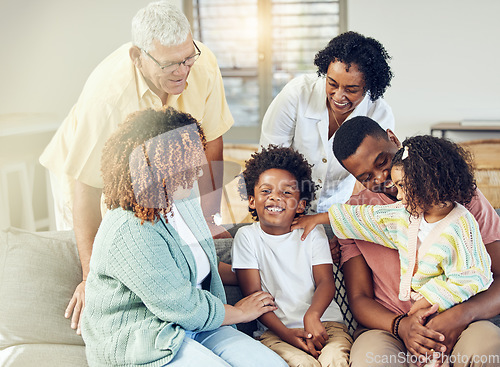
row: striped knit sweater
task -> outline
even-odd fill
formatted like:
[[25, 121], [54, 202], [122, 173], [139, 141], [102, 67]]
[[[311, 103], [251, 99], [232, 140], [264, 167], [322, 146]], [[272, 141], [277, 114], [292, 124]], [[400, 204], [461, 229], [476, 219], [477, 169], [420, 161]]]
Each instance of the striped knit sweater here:
[[401, 274], [399, 298], [404, 301], [410, 300], [412, 290], [419, 293], [431, 304], [438, 304], [440, 312], [466, 300], [489, 287], [493, 280], [491, 270], [491, 260], [483, 243], [476, 220], [465, 207], [457, 203], [452, 211], [434, 227], [417, 250], [417, 236], [422, 216], [412, 217], [400, 202], [389, 205], [361, 205], [333, 204], [329, 211], [330, 223], [335, 234], [342, 239], [349, 238], [370, 241], [399, 251]]
[[163, 366], [173, 358], [181, 345], [185, 334], [184, 330], [202, 331], [215, 329], [221, 326], [225, 315], [224, 304], [226, 300], [223, 286], [218, 273], [215, 247], [197, 200], [184, 199], [175, 203], [179, 211], [208, 256], [211, 272], [210, 291], [196, 288], [197, 271], [194, 257], [189, 247], [179, 236], [172, 226], [162, 220], [156, 223], [146, 222], [142, 225], [134, 213], [120, 208], [108, 211], [104, 217], [95, 240], [86, 287], [86, 302], [82, 322], [82, 330], [89, 366]]

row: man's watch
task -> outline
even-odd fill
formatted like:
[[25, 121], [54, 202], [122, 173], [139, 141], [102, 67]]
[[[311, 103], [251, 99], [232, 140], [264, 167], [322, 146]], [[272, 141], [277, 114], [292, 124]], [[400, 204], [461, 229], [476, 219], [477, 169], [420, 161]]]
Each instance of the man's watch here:
[[218, 226], [220, 226], [222, 223], [222, 217], [220, 213], [218, 212], [214, 214], [209, 218], [211, 219], [210, 222]]

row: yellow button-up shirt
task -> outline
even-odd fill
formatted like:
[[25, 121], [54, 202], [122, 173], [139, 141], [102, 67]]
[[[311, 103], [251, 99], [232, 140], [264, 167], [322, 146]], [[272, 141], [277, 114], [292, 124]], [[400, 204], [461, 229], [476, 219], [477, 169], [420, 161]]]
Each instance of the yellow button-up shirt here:
[[[162, 103], [159, 97], [151, 91], [142, 75], [133, 63], [129, 55], [131, 43], [127, 43], [116, 50], [100, 63], [90, 75], [77, 102], [73, 107], [40, 158], [40, 163], [48, 169], [60, 179], [66, 203], [72, 207], [74, 179], [93, 187], [102, 188], [103, 184], [100, 171], [102, 150], [107, 140], [117, 127], [130, 113], [147, 108], [162, 108]], [[226, 101], [222, 79], [215, 56], [205, 45], [196, 42], [202, 52], [200, 57], [191, 69], [185, 90], [181, 94], [168, 96], [167, 105], [183, 112], [189, 113], [201, 123], [208, 141], [214, 140], [226, 132], [234, 123]]]

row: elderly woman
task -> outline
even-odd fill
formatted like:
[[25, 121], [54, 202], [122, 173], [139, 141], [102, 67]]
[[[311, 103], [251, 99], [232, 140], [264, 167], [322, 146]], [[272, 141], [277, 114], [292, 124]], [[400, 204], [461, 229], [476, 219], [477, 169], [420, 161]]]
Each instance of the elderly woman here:
[[272, 297], [266, 292], [257, 292], [243, 299], [234, 306], [227, 305], [223, 286], [218, 271], [218, 264], [214, 244], [193, 186], [207, 161], [204, 153], [205, 139], [199, 124], [189, 115], [170, 108], [159, 111], [149, 109], [132, 114], [108, 140], [103, 151], [102, 166], [105, 200], [108, 209], [96, 237], [86, 285], [86, 306], [83, 313], [82, 330], [90, 366], [257, 366], [287, 366], [283, 360], [259, 342], [227, 325], [250, 321], [265, 313], [276, 309]]
[[260, 145], [265, 146], [272, 144], [291, 146], [301, 152], [313, 166], [313, 179], [320, 187], [317, 193], [317, 200], [311, 203], [311, 212], [326, 212], [333, 203], [343, 203], [351, 196], [356, 180], [340, 164], [335, 158], [332, 150], [333, 136], [343, 122], [355, 116], [368, 116], [375, 120], [385, 129], [394, 129], [394, 118], [391, 109], [382, 97], [392, 78], [392, 74], [388, 62], [390, 58], [383, 46], [376, 40], [354, 32], [346, 32], [332, 39], [325, 48], [317, 53], [314, 60], [318, 75], [302, 75], [289, 82], [271, 103], [263, 119]]

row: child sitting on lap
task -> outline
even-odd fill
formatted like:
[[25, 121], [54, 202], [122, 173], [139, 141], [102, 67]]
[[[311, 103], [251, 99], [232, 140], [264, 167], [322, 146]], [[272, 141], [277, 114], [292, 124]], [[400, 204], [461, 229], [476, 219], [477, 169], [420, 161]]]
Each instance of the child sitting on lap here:
[[[409, 314], [415, 313], [419, 309], [437, 305], [439, 313], [489, 288], [492, 282], [491, 260], [483, 243], [476, 220], [464, 206], [472, 199], [476, 188], [470, 156], [464, 149], [449, 140], [428, 136], [417, 136], [404, 140], [403, 147], [396, 154], [392, 162], [391, 177], [398, 190], [398, 203], [390, 205], [359, 205], [333, 204], [328, 213], [300, 218], [294, 228], [305, 228], [303, 239], [316, 224], [329, 222], [338, 238], [349, 238], [365, 240], [398, 250], [401, 264], [401, 274], [399, 298], [404, 301], [410, 300], [414, 301]], [[397, 337], [397, 326], [404, 315], [400, 315], [393, 321], [393, 332]], [[440, 365], [446, 358], [435, 359], [430, 363]]]
[[311, 167], [302, 155], [293, 149], [271, 145], [252, 155], [243, 173], [244, 183], [240, 183], [240, 194], [249, 200], [249, 211], [257, 222], [239, 229], [233, 243], [232, 265], [236, 272], [243, 294], [250, 294], [258, 290], [265, 290], [274, 296], [278, 309], [259, 317], [260, 341], [276, 352], [291, 366], [348, 366], [349, 353], [352, 339], [343, 323], [342, 313], [333, 299], [335, 288], [332, 260], [326, 235], [322, 227], [314, 228], [306, 241], [301, 242], [302, 230], [291, 231], [291, 223], [297, 215], [305, 212], [314, 196], [316, 187], [311, 178]]

